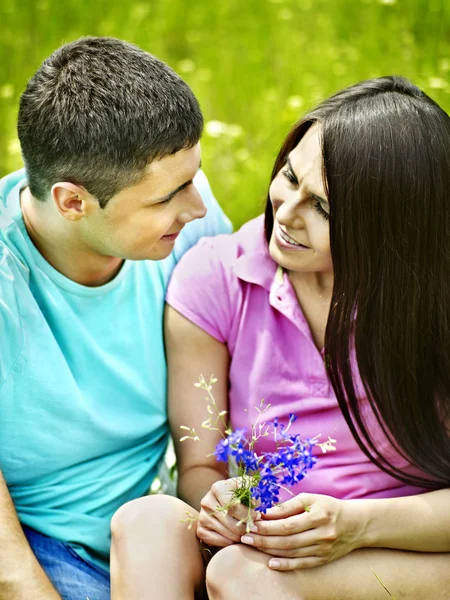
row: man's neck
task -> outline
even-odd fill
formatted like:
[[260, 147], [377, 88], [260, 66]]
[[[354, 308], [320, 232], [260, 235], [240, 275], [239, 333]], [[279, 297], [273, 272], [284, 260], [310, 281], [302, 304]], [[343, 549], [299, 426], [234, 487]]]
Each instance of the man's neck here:
[[113, 279], [118, 273], [123, 265], [124, 261], [118, 257], [104, 256], [93, 251], [73, 235], [71, 224], [64, 222], [54, 215], [53, 208], [43, 203], [40, 207], [37, 200], [32, 197], [28, 187], [21, 191], [21, 208], [25, 225], [29, 236], [34, 245], [47, 262], [64, 276], [79, 284], [92, 287], [104, 285]]

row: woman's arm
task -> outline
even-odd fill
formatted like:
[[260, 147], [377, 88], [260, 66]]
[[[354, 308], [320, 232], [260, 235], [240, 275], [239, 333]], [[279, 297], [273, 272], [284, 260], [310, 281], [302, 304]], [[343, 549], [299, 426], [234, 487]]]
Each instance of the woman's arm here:
[[[247, 515], [247, 509], [240, 505], [234, 505], [226, 512], [220, 512], [215, 509], [230, 499], [234, 485], [233, 480], [227, 480], [227, 466], [223, 463], [218, 463], [212, 454], [216, 445], [222, 438], [221, 432], [225, 429], [221, 418], [217, 424], [218, 432], [202, 427], [202, 423], [210, 416], [207, 410], [208, 403], [205, 398], [207, 392], [193, 385], [202, 373], [207, 381], [212, 373], [217, 380], [212, 390], [216, 406], [216, 413], [228, 410], [228, 374], [230, 358], [227, 347], [187, 319], [171, 307], [167, 305], [165, 319], [165, 334], [168, 368], [169, 419], [178, 463], [178, 496], [199, 511], [197, 534], [206, 544], [223, 547], [238, 542], [246, 527], [237, 523]], [[200, 440], [194, 441], [189, 439], [180, 443], [180, 437], [189, 432], [181, 430], [180, 425], [194, 429]]]
[[378, 547], [426, 552], [450, 552], [450, 489], [444, 489], [417, 495], [397, 498], [370, 500], [353, 500], [355, 513], [361, 512], [361, 519], [365, 524], [363, 532], [361, 547]]
[[[226, 479], [226, 465], [217, 462], [214, 456], [207, 456], [213, 453], [216, 445], [222, 437], [220, 432], [202, 428], [202, 423], [208, 418], [206, 392], [194, 386], [202, 373], [207, 381], [213, 373], [217, 381], [213, 387], [212, 392], [219, 411], [228, 410], [228, 374], [230, 358], [227, 347], [167, 305], [165, 315], [165, 337], [168, 367], [168, 382], [169, 420], [176, 453], [178, 469], [178, 496], [199, 511], [202, 499], [216, 481]], [[201, 441], [186, 440], [182, 442], [178, 441], [188, 432], [181, 430], [180, 426], [194, 428]], [[224, 430], [219, 421], [218, 428]]]
[[[386, 548], [411, 551], [443, 553], [450, 552], [450, 489], [445, 489], [408, 497], [383, 499], [340, 500], [326, 495], [303, 493], [277, 507], [270, 509], [260, 522], [255, 524], [256, 534], [246, 534], [242, 541], [273, 556], [278, 569], [289, 570], [322, 565], [342, 557], [354, 550], [362, 548]], [[271, 559], [269, 566], [275, 564]]]

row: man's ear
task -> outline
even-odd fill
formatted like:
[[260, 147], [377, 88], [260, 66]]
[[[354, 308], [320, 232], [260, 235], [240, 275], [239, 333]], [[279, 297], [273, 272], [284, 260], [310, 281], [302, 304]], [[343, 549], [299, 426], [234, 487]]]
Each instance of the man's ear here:
[[58, 182], [52, 186], [51, 191], [52, 198], [60, 214], [66, 219], [70, 221], [78, 221], [84, 217], [88, 212], [93, 201], [98, 202], [89, 194], [85, 188], [69, 182]]

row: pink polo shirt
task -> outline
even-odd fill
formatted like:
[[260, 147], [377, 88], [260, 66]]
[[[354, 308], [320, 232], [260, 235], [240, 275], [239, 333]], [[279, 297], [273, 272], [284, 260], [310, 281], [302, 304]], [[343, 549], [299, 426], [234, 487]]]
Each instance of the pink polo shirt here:
[[[272, 405], [265, 414], [265, 420], [270, 421], [277, 417], [286, 424], [290, 412], [298, 416], [291, 430], [306, 439], [321, 434], [319, 441], [325, 441], [329, 436], [337, 440], [336, 451], [323, 454], [318, 446], [313, 453], [320, 458], [307, 477], [292, 490], [331, 495], [342, 499], [394, 497], [416, 494], [427, 490], [406, 485], [383, 472], [370, 461], [358, 447], [343, 417], [325, 370], [323, 353], [318, 351], [289, 279], [271, 258], [264, 239], [264, 220], [261, 216], [246, 224], [235, 234], [204, 238], [181, 259], [173, 274], [167, 293], [168, 304], [216, 339], [226, 344], [231, 354], [229, 403], [230, 417], [234, 428], [249, 427], [249, 414], [254, 422], [257, 415], [255, 408], [263, 398]], [[376, 432], [377, 445], [404, 472], [415, 474], [420, 473], [393, 450], [369, 411], [367, 417], [371, 431]], [[275, 450], [272, 438], [262, 438], [258, 450]], [[360, 384], [356, 382], [363, 406], [368, 406]]]

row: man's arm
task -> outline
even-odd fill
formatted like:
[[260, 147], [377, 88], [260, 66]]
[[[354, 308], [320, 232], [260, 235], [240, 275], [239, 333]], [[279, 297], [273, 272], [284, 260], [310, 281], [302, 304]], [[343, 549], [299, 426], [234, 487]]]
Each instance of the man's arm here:
[[[34, 555], [21, 527], [18, 517], [3, 474], [0, 469], [0, 600], [61, 600], [60, 596], [54, 588]], [[4, 244], [0, 242], [0, 330], [5, 333], [1, 348], [0, 359], [0, 387], [8, 376], [14, 363], [21, 351], [22, 343], [22, 334], [21, 321], [16, 297], [17, 287], [22, 278], [21, 265]]]
[[5, 481], [0, 470], [0, 600], [61, 600], [60, 596], [54, 588], [33, 553], [24, 534], [16, 513], [14, 506]]

